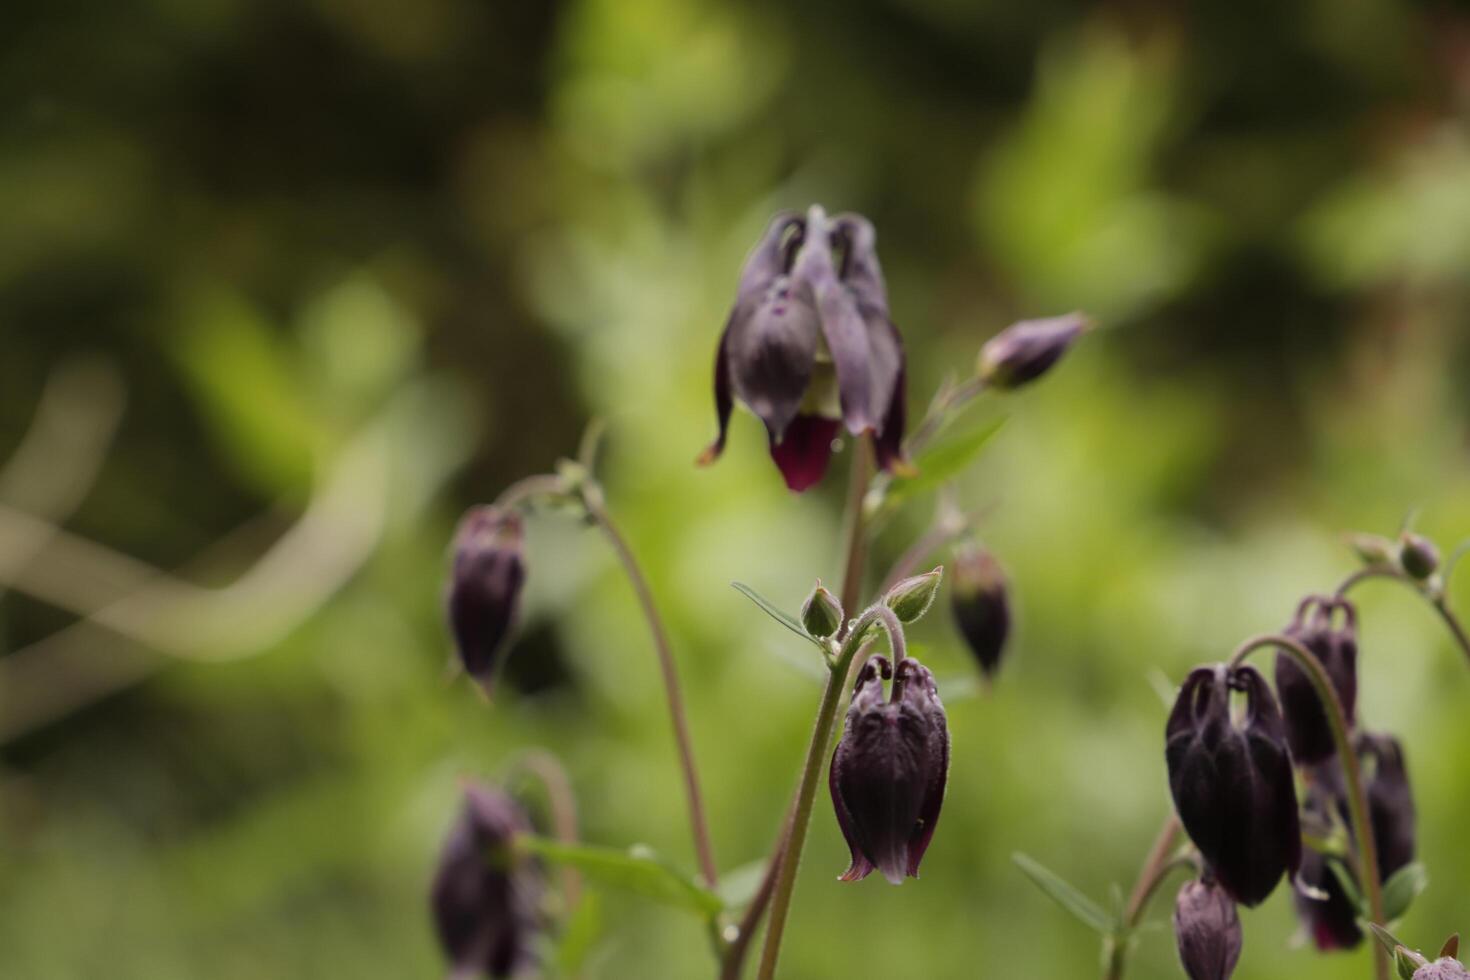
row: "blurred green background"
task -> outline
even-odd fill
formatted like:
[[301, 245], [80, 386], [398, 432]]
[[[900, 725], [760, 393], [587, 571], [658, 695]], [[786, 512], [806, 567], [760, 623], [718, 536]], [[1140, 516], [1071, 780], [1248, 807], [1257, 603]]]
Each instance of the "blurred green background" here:
[[[424, 896], [463, 773], [497, 776], [526, 747], [551, 747], [572, 771], [589, 840], [647, 844], [693, 868], [662, 692], [632, 596], [598, 535], [551, 516], [531, 522], [525, 620], [494, 707], [449, 678], [440, 603], [446, 544], [459, 511], [571, 452], [588, 417], [607, 419], [606, 489], [671, 621], [720, 863], [735, 868], [765, 854], [797, 771], [820, 689], [791, 659], [810, 654], [727, 586], [738, 578], [794, 608], [814, 577], [838, 578], [842, 460], [818, 492], [787, 494], [750, 416], [737, 415], [727, 456], [708, 471], [690, 465], [714, 431], [709, 367], [742, 259], [772, 210], [817, 202], [870, 215], [910, 356], [910, 412], [1008, 321], [1084, 308], [1104, 325], [1034, 390], [975, 408], [970, 420], [1009, 419], [962, 487], [966, 507], [996, 506], [981, 530], [1012, 574], [1020, 621], [1010, 661], [993, 696], [949, 699], [954, 754], [947, 806], [919, 882], [836, 884], [847, 857], [826, 799], [819, 800], [783, 962], [789, 977], [1093, 976], [1096, 941], [1020, 877], [1009, 854], [1027, 850], [1100, 899], [1132, 878], [1167, 806], [1158, 683], [1286, 621], [1297, 599], [1352, 569], [1341, 529], [1391, 530], [1415, 506], [1424, 531], [1450, 544], [1470, 526], [1470, 15], [1459, 4], [1345, 0], [1291, 3], [627, 0], [538, 3], [358, 0], [10, 0], [0, 18], [0, 872], [0, 975], [9, 978], [403, 978], [441, 975]], [[1426, 607], [1402, 588], [1364, 587], [1362, 718], [1405, 738], [1432, 882], [1400, 933], [1425, 947], [1470, 924], [1468, 670]], [[608, 893], [590, 977], [703, 977], [713, 972], [703, 934], [676, 912]], [[1298, 946], [1285, 888], [1245, 922], [1244, 978], [1367, 976], [1367, 953], [1324, 958]], [[943, 615], [914, 630], [941, 683], [972, 672]], [[1134, 976], [1179, 976], [1167, 928], [1144, 938]], [[877, 541], [876, 560], [892, 560], [930, 517], [917, 505]]]

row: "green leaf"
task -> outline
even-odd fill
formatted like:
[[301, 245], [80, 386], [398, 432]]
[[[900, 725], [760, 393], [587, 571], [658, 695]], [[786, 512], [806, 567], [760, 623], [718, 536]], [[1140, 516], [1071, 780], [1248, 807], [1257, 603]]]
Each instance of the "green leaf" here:
[[809, 636], [799, 622], [793, 617], [780, 610], [776, 605], [752, 588], [740, 582], [732, 582], [733, 587], [747, 597], [771, 618], [808, 642], [815, 644], [820, 648], [823, 646], [821, 642]]
[[580, 870], [589, 881], [627, 891], [656, 902], [696, 913], [705, 918], [717, 915], [725, 907], [720, 897], [664, 861], [646, 846], [637, 845], [626, 850], [583, 844], [568, 844], [530, 835], [517, 837], [517, 846], [553, 862], [570, 865]]
[[1392, 922], [1402, 917], [1408, 910], [1415, 898], [1427, 887], [1428, 881], [1427, 871], [1422, 863], [1413, 862], [1398, 870], [1384, 883], [1383, 892], [1384, 915], [1387, 921]]
[[1058, 904], [1083, 923], [1105, 937], [1112, 937], [1117, 931], [1117, 922], [1099, 906], [1066, 881], [1025, 854], [1019, 852], [1012, 854], [1012, 860], [1027, 877]]
[[558, 972], [561, 976], [572, 978], [580, 975], [588, 957], [602, 933], [604, 925], [600, 897], [596, 892], [584, 891], [576, 907], [563, 923], [556, 946], [556, 964]]
[[887, 505], [895, 508], [904, 502], [935, 490], [963, 472], [1006, 421], [1005, 416], [965, 432], [942, 439], [920, 453], [913, 463], [917, 471], [913, 477], [900, 477], [893, 479], [887, 491]]
[[1402, 944], [1390, 931], [1383, 927], [1373, 923], [1368, 924], [1369, 929], [1374, 936], [1385, 949], [1391, 952]]
[[721, 878], [717, 891], [727, 909], [739, 909], [749, 904], [765, 876], [767, 863], [766, 859], [761, 858], [721, 874]]

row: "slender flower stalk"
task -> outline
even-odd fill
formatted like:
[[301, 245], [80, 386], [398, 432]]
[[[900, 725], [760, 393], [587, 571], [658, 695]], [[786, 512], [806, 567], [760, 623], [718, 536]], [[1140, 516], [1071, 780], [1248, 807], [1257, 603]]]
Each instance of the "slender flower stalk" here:
[[1470, 662], [1470, 635], [1449, 605], [1443, 591], [1432, 591], [1424, 587], [1397, 566], [1379, 564], [1359, 569], [1343, 580], [1336, 590], [1336, 595], [1340, 598], [1344, 597], [1353, 589], [1367, 580], [1382, 578], [1399, 581], [1426, 598], [1449, 630], [1463, 654]]
[[[1150, 900], [1171, 871], [1183, 863], [1174, 853], [1182, 828], [1177, 816], [1171, 809], [1158, 834], [1142, 867], [1123, 914], [1122, 924], [1125, 935], [1137, 927]], [[1122, 980], [1130, 945], [1126, 938], [1117, 937], [1110, 941], [1105, 952], [1104, 980]]]
[[668, 636], [646, 580], [628, 545], [607, 511], [600, 489], [595, 484], [583, 487], [582, 496], [588, 515], [603, 532], [623, 568], [636, 595], [653, 640], [666, 692], [673, 731], [678, 750], [685, 787], [692, 835], [704, 883], [712, 889], [718, 882], [718, 872], [713, 853], [704, 811], [682, 692]]
[[849, 668], [863, 644], [863, 637], [869, 626], [877, 622], [887, 631], [893, 660], [899, 663], [907, 654], [901, 623], [892, 610], [880, 603], [868, 608], [845, 634], [838, 655], [831, 666], [804, 766], [789, 835], [775, 882], [769, 923], [758, 977], [762, 980], [773, 980], [786, 920], [794, 891], [795, 881], [823, 766], [828, 754], [833, 726], [847, 681]]
[[[1370, 923], [1381, 926], [1385, 924], [1383, 897], [1376, 843], [1369, 817], [1369, 807], [1361, 776], [1357, 753], [1352, 743], [1345, 714], [1330, 677], [1318, 658], [1296, 640], [1285, 635], [1269, 634], [1249, 639], [1239, 646], [1229, 662], [1231, 668], [1238, 667], [1252, 652], [1272, 647], [1288, 654], [1307, 675], [1324, 706], [1344, 779], [1351, 826], [1357, 846], [1359, 876], [1367, 898]], [[1374, 945], [1375, 973], [1379, 980], [1389, 980], [1389, 964], [1385, 950], [1379, 945]]]

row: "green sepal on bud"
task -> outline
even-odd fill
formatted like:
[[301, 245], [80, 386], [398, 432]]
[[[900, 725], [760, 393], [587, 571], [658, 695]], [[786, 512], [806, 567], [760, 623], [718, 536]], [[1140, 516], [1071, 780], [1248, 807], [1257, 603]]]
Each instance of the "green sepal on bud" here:
[[803, 604], [801, 611], [801, 623], [807, 634], [816, 639], [825, 639], [835, 634], [844, 622], [844, 611], [840, 602], [830, 591], [826, 590], [818, 579], [814, 588]]
[[1347, 536], [1347, 542], [1359, 559], [1367, 566], [1394, 565], [1398, 563], [1399, 550], [1391, 540], [1379, 535], [1367, 533], [1352, 533]]
[[909, 624], [917, 621], [928, 611], [938, 593], [943, 573], [943, 566], [937, 566], [929, 572], [903, 579], [894, 585], [885, 595], [883, 601], [903, 623]]
[[1424, 536], [1410, 532], [1402, 535], [1400, 539], [1399, 561], [1405, 572], [1414, 578], [1421, 581], [1428, 579], [1438, 569], [1440, 562], [1440, 554], [1434, 543]]

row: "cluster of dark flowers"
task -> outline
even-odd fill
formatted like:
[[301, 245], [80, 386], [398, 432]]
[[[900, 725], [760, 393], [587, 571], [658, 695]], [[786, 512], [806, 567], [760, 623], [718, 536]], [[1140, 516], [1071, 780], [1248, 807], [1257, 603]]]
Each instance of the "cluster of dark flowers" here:
[[[1404, 749], [1394, 735], [1361, 729], [1357, 716], [1359, 646], [1356, 608], [1345, 596], [1346, 586], [1336, 594], [1307, 596], [1281, 634], [1248, 642], [1229, 663], [1195, 668], [1181, 686], [1166, 725], [1166, 764], [1177, 817], [1194, 848], [1199, 875], [1178, 893], [1174, 922], [1180, 958], [1191, 980], [1224, 980], [1233, 973], [1243, 945], [1237, 906], [1257, 907], [1286, 877], [1294, 891], [1294, 904], [1307, 936], [1320, 952], [1355, 949], [1365, 938], [1365, 929], [1383, 921], [1382, 899], [1368, 897], [1398, 875], [1415, 875], [1416, 817]], [[1406, 533], [1396, 547], [1378, 538], [1364, 554], [1373, 572], [1419, 585], [1431, 582], [1439, 564], [1438, 550], [1424, 537]], [[1254, 649], [1275, 647], [1275, 695], [1260, 672], [1241, 661]], [[1428, 966], [1414, 976], [1451, 976]]]
[[[881, 475], [876, 482], [855, 465], [859, 492], [914, 475], [924, 447], [963, 405], [983, 390], [1010, 391], [1033, 382], [1052, 368], [1088, 325], [1079, 314], [1015, 324], [984, 344], [969, 380], [945, 387], [915, 432], [906, 432], [906, 358], [901, 335], [892, 322], [872, 224], [858, 214], [828, 215], [815, 205], [803, 215], [782, 212], [771, 222], [741, 271], [736, 300], [718, 345], [713, 381], [719, 434], [699, 460], [710, 464], [722, 454], [737, 401], [764, 423], [771, 458], [788, 488], [801, 493], [822, 481], [842, 431], [855, 438], [853, 454], [870, 454]], [[721, 915], [713, 922], [721, 975], [739, 977], [742, 957], [763, 912], [771, 910], [761, 976], [773, 971], [812, 796], [844, 691], [851, 700], [828, 766], [828, 785], [837, 822], [852, 854], [842, 881], [858, 881], [876, 870], [894, 885], [915, 876], [938, 824], [949, 770], [950, 744], [946, 716], [932, 672], [907, 652], [903, 628], [926, 613], [941, 589], [942, 567], [920, 575], [897, 567], [875, 600], [857, 610], [863, 573], [849, 565], [841, 599], [818, 584], [792, 618], [760, 599], [761, 607], [819, 648], [830, 675], [798, 805], [772, 853], [765, 881], [738, 924]], [[715, 877], [673, 659], [649, 589], [607, 510], [589, 451], [548, 475], [530, 477], [508, 488], [494, 503], [470, 508], [455, 533], [446, 605], [448, 623], [462, 669], [490, 693], [517, 615], [526, 573], [523, 510], [541, 501], [567, 505], [608, 537], [642, 603], [662, 664], [676, 739], [681, 746], [692, 829], [703, 872], [689, 887], [712, 890]], [[461, 814], [443, 847], [431, 901], [439, 938], [457, 976], [508, 977], [533, 961], [536, 938], [545, 928], [543, 870], [524, 844], [535, 832], [517, 800], [491, 785], [468, 783]], [[955, 547], [950, 604], [953, 621], [987, 684], [1000, 668], [1012, 625], [1007, 576], [963, 521], [934, 548], [964, 537]], [[871, 645], [886, 637], [892, 657], [869, 653]], [[854, 513], [851, 534], [864, 534], [862, 513]]]

